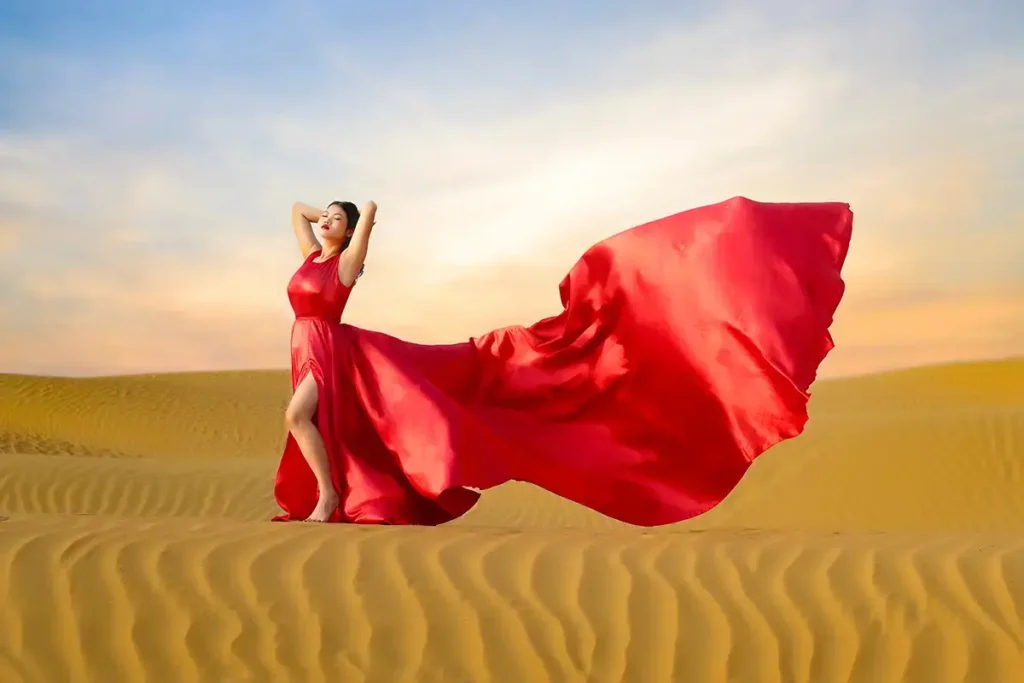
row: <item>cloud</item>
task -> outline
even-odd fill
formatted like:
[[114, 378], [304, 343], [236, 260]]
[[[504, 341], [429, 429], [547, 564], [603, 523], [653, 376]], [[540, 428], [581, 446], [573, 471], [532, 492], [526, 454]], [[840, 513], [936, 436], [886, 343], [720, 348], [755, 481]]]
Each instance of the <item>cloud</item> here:
[[[215, 71], [192, 81], [142, 63], [119, 69], [41, 59], [32, 102], [41, 102], [72, 74], [87, 74], [95, 88], [76, 87], [44, 126], [0, 129], [0, 290], [3, 294], [0, 370], [75, 374], [286, 365], [290, 316], [283, 288], [299, 260], [287, 220], [290, 202], [375, 198], [382, 207], [366, 273], [350, 306], [349, 321], [419, 341], [452, 341], [504, 324], [534, 320], [557, 310], [557, 282], [588, 245], [627, 226], [739, 194], [767, 200], [850, 200], [856, 215], [855, 238], [847, 266], [848, 294], [836, 326], [839, 347], [828, 363], [830, 373], [960, 354], [1024, 352], [1006, 333], [1024, 272], [1014, 254], [1024, 253], [1020, 203], [1009, 177], [1020, 177], [1024, 145], [1024, 60], [1019, 49], [974, 47], [932, 88], [925, 35], [933, 26], [914, 26], [914, 15], [878, 8], [846, 24], [796, 3], [785, 5], [807, 21], [788, 23], [753, 4], [676, 22], [630, 24], [608, 41], [608, 27], [591, 27], [548, 49], [572, 80], [540, 70], [534, 85], [523, 70], [541, 66], [517, 33], [489, 50], [486, 36], [451, 37], [435, 56], [391, 57], [385, 70], [349, 52], [332, 53], [312, 44], [300, 63], [313, 68], [286, 85], [275, 71], [264, 83]], [[943, 317], [962, 321], [955, 333], [942, 327]], [[506, 60], [522, 53], [525, 67]]]
[[903, 301], [886, 301], [885, 305], [849, 300], [834, 330], [838, 346], [823, 367], [823, 375], [859, 374], [879, 370], [952, 361], [1016, 356], [1024, 352], [1021, 340], [1024, 336], [1024, 286], [1020, 288], [958, 295], [938, 293], [930, 297], [908, 297]]

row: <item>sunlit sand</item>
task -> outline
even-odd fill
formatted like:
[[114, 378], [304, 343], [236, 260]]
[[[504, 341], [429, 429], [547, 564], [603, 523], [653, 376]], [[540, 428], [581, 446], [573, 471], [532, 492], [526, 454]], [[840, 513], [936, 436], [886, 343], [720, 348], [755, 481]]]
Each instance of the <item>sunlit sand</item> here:
[[277, 512], [271, 490], [281, 446], [289, 377], [281, 371], [68, 379], [0, 375], [0, 681], [224, 681], [506, 681], [518, 683], [561, 681], [993, 682], [1024, 681], [1024, 359], [925, 368], [815, 384], [807, 433], [762, 455], [734, 493], [714, 511], [687, 523], [654, 529], [631, 528], [522, 483], [490, 491], [463, 519], [439, 528], [285, 524], [266, 521]]

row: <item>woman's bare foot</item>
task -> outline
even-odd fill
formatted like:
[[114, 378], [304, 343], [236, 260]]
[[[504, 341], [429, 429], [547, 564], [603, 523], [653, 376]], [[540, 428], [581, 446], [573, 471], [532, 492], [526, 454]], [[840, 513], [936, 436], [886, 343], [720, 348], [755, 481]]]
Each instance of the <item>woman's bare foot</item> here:
[[320, 490], [318, 501], [312, 513], [303, 521], [312, 522], [327, 522], [338, 507], [340, 503], [340, 498], [336, 491], [331, 486]]

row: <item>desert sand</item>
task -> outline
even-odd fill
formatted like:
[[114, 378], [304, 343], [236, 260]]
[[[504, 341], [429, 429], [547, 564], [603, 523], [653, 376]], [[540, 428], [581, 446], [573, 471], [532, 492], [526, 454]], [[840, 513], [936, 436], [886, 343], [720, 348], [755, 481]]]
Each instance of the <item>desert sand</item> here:
[[731, 496], [708, 515], [656, 530], [629, 527], [518, 482], [489, 492], [465, 518], [439, 528], [327, 526], [266, 521], [277, 511], [270, 488], [283, 440], [282, 412], [288, 396], [287, 372], [245, 372], [74, 379], [0, 375], [0, 682], [374, 681], [393, 682], [685, 681], [923, 683], [1024, 681], [1024, 359], [914, 369], [815, 384], [807, 432], [761, 456]]

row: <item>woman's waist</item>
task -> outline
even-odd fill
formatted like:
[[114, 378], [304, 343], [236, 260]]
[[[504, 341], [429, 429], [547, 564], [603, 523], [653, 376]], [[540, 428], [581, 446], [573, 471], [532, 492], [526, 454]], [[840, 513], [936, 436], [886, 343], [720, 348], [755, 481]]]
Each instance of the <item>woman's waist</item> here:
[[292, 336], [334, 336], [345, 331], [350, 326], [341, 322], [339, 318], [329, 318], [325, 316], [296, 316], [292, 325]]
[[293, 320], [297, 323], [302, 322], [311, 322], [332, 324], [337, 325], [341, 325], [341, 316], [311, 315], [295, 315]]

